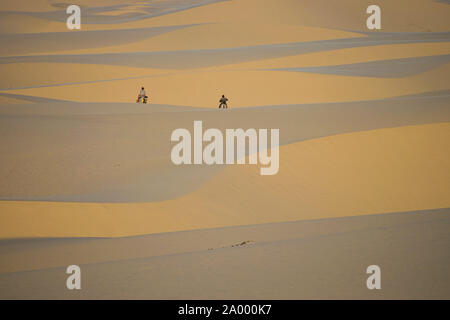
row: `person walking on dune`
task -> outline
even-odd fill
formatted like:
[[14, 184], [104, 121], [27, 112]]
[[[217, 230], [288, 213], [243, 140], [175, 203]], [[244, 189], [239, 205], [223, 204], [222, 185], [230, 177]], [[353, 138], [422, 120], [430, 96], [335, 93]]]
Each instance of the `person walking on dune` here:
[[142, 87], [138, 96], [137, 103], [138, 103], [142, 100], [143, 103], [147, 103], [148, 95], [147, 97], [146, 92], [144, 88], [145, 87]]
[[220, 105], [219, 103], [219, 108], [228, 108], [227, 103], [228, 100], [223, 94], [221, 98], [219, 101]]

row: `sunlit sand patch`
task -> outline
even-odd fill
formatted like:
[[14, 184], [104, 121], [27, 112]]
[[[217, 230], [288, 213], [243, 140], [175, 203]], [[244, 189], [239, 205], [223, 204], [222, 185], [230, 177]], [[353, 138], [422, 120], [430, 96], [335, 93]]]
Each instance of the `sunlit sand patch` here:
[[[288, 210], [294, 214], [299, 211], [311, 217], [349, 215], [373, 212], [381, 212], [405, 210], [413, 210], [426, 207], [433, 203], [437, 208], [449, 206], [450, 164], [447, 148], [442, 148], [450, 136], [450, 123], [435, 124], [392, 128], [346, 134], [306, 141], [282, 147], [280, 151], [280, 162], [284, 162], [278, 175], [268, 177], [264, 182], [258, 176], [258, 168], [246, 167], [231, 167], [221, 172], [203, 188], [205, 199], [220, 199], [213, 195], [215, 190], [221, 186], [230, 186], [233, 195], [226, 195], [236, 203], [250, 202], [255, 216], [260, 215], [262, 211]], [[230, 205], [229, 211], [237, 210], [234, 205]], [[270, 197], [283, 200], [273, 202]], [[260, 204], [254, 206], [253, 199]], [[265, 194], [271, 196], [266, 199]], [[251, 176], [246, 175], [251, 172]]]

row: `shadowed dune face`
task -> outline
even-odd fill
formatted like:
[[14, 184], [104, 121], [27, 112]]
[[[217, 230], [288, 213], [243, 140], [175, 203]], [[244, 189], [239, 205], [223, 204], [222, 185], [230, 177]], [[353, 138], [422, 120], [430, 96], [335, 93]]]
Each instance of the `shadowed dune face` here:
[[[82, 13], [82, 30], [71, 31], [66, 28], [66, 3], [43, 0], [1, 1], [0, 7], [0, 89], [0, 285], [8, 289], [0, 297], [67, 297], [54, 289], [36, 292], [41, 282], [61, 277], [54, 273], [67, 263], [69, 251], [94, 274], [107, 265], [106, 279], [114, 278], [114, 272], [154, 270], [142, 277], [128, 274], [107, 287], [92, 280], [93, 287], [83, 297], [94, 298], [116, 297], [128, 280], [137, 297], [183, 297], [256, 298], [240, 276], [232, 276], [226, 271], [238, 269], [256, 283], [259, 298], [324, 297], [325, 273], [345, 277], [352, 289], [329, 291], [327, 297], [369, 297], [358, 287], [362, 279], [335, 270], [355, 269], [373, 258], [391, 267], [386, 279], [402, 279], [401, 287], [392, 286], [383, 297], [448, 297], [448, 282], [418, 280], [417, 286], [407, 284], [407, 277], [415, 277], [419, 269], [446, 277], [444, 266], [448, 266], [448, 209], [450, 205], [450, 26], [448, 1], [420, 0], [378, 0], [382, 13], [382, 30], [366, 30], [367, 2], [356, 0], [188, 0], [78, 0]], [[275, 176], [260, 176], [259, 165], [174, 165], [170, 159], [172, 131], [179, 128], [192, 130], [194, 121], [203, 120], [204, 129], [280, 129], [280, 171]], [[213, 290], [220, 286], [206, 264], [229, 281], [221, 293]], [[150, 104], [135, 104], [140, 87], [145, 86]], [[254, 274], [239, 264], [241, 260], [263, 266]], [[174, 281], [183, 273], [177, 266], [186, 264], [186, 281], [180, 288]], [[218, 110], [218, 101], [223, 93], [229, 98], [229, 110]], [[199, 288], [192, 286], [198, 272], [207, 275]], [[288, 278], [304, 282], [309, 294], [293, 285]], [[264, 272], [270, 286], [256, 281]], [[142, 288], [153, 280], [155, 290]], [[338, 269], [326, 268], [338, 260]], [[280, 283], [272, 274], [284, 274]], [[306, 277], [316, 271], [317, 277]]]

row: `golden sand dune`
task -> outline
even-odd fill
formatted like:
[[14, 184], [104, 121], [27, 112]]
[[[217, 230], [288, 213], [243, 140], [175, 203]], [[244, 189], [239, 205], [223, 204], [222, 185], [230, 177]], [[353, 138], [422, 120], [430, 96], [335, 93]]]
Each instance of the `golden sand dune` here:
[[18, 104], [27, 103], [23, 101], [23, 100], [10, 97], [6, 96], [0, 95], [0, 104], [8, 104], [6, 105], [13, 104]]
[[357, 215], [449, 207], [450, 178], [448, 169], [450, 165], [445, 146], [449, 138], [450, 123], [435, 124], [393, 128], [339, 135], [294, 144], [280, 148], [280, 160], [283, 164], [276, 176], [260, 176], [258, 167], [249, 165], [228, 167], [196, 191], [180, 198], [161, 202], [134, 204], [34, 202], [0, 202], [2, 224], [0, 233], [2, 238], [55, 237], [111, 237], [217, 227]]
[[130, 44], [72, 51], [72, 53], [91, 53], [114, 52], [143, 52], [185, 50], [210, 49], [252, 46], [295, 42], [302, 41], [313, 41], [344, 38], [358, 37], [361, 35], [355, 33], [337, 30], [291, 25], [281, 23], [272, 25], [260, 22], [252, 23], [246, 22], [228, 23], [212, 23], [200, 24], [178, 29], [150, 38]]
[[299, 7], [297, 12], [301, 12], [301, 20], [307, 25], [327, 27], [334, 27], [338, 25], [343, 29], [357, 30], [366, 31], [366, 20], [368, 16], [365, 12], [367, 7], [372, 4], [378, 5], [381, 10], [383, 31], [396, 32], [417, 32], [448, 31], [450, 25], [449, 21], [444, 17], [449, 15], [450, 11], [450, 7], [446, 4], [433, 0], [399, 0], [395, 1], [383, 0], [371, 3], [355, 0], [345, 0], [337, 2], [330, 2], [326, 0], [312, 1], [296, 1], [292, 0], [291, 2], [297, 2]]
[[87, 82], [85, 83], [107, 81], [116, 79], [133, 78], [135, 83], [132, 95], [136, 95], [136, 91], [140, 88], [140, 77], [151, 77], [161, 75], [170, 74], [174, 72], [173, 70], [156, 69], [156, 70], [148, 68], [144, 69], [138, 68], [119, 66], [95, 65], [67, 64], [41, 63], [19, 63], [15, 64], [8, 64], [0, 65], [0, 73], [8, 76], [0, 78], [0, 89], [7, 89], [48, 86], [74, 83]]
[[50, 11], [56, 9], [52, 5], [52, 1], [44, 0], [36, 0], [32, 1], [24, 0], [17, 0], [13, 1], [2, 1], [0, 5], [0, 11], [16, 11], [33, 12]]
[[371, 78], [291, 72], [285, 71], [244, 71], [240, 70], [204, 71], [184, 71], [174, 74], [138, 79], [133, 79], [50, 87], [16, 90], [12, 90], [11, 93], [82, 102], [131, 102], [135, 100], [137, 93], [137, 84], [145, 85], [149, 90], [151, 102], [157, 104], [165, 104], [217, 108], [217, 101], [221, 94], [226, 94], [230, 99], [230, 106], [234, 108], [249, 106], [352, 101], [376, 99], [419, 93], [428, 91], [449, 89], [449, 82], [444, 80], [448, 78], [450, 65], [447, 64], [433, 70], [410, 77], [397, 79]]
[[[152, 13], [152, 4], [138, 0], [122, 1], [78, 1], [77, 3], [84, 8], [98, 8], [119, 5], [116, 9], [107, 9], [97, 12], [96, 16], [108, 16], [121, 22], [119, 28], [135, 28], [179, 24], [204, 23], [238, 23], [242, 22], [296, 25], [327, 28], [365, 31], [365, 22], [368, 16], [365, 11], [369, 4], [356, 0], [349, 0], [332, 3], [325, 0], [317, 1], [271, 0], [196, 1], [200, 6], [183, 5], [183, 2], [167, 1], [157, 3], [154, 8], [160, 11], [160, 15], [153, 16], [149, 19], [143, 12], [146, 7], [150, 9], [146, 14]], [[449, 24], [447, 20], [449, 9], [447, 4], [432, 0], [415, 0], [411, 1], [403, 0], [394, 2], [386, 0], [376, 2], [382, 9], [383, 21], [382, 26], [384, 31], [403, 32], [448, 31]], [[46, 1], [34, 1], [31, 6], [27, 0], [7, 2], [1, 4], [0, 10], [49, 12], [58, 9]], [[118, 28], [113, 19], [106, 24], [98, 24], [88, 23], [89, 19], [83, 26], [84, 30], [104, 30]], [[43, 31], [63, 31], [64, 23], [54, 24], [52, 28], [43, 24], [34, 28]], [[30, 16], [19, 15], [9, 22], [16, 23], [17, 27], [11, 29], [11, 33], [18, 29], [20, 25], [19, 21], [30, 21]], [[138, 13], [137, 18], [130, 21], [122, 21], [121, 16]], [[30, 24], [26, 32], [35, 32]], [[171, 8], [174, 4], [175, 10]]]
[[[315, 27], [345, 30], [366, 30], [365, 22], [368, 16], [365, 12], [368, 5], [356, 0], [349, 0], [332, 3], [325, 1], [266, 0], [197, 1], [198, 5], [190, 5], [172, 1], [173, 8], [170, 1], [161, 2], [153, 8], [151, 3], [134, 0], [126, 1], [114, 1], [79, 1], [78, 4], [83, 8], [106, 8], [93, 14], [89, 14], [83, 26], [83, 30], [104, 30], [117, 28], [117, 23], [120, 23], [120, 28], [136, 28], [180, 24], [203, 23], [265, 23], [269, 25], [280, 24]], [[450, 10], [446, 4], [431, 0], [419, 0], [409, 1], [403, 0], [394, 2], [388, 1], [383, 1], [376, 3], [382, 8], [383, 20], [382, 26], [384, 31], [404, 32], [447, 31], [449, 26], [447, 19]], [[49, 15], [31, 15], [16, 14], [12, 16], [8, 14], [8, 23], [4, 20], [3, 30], [14, 33], [20, 32], [64, 32], [65, 23], [58, 22]], [[66, 7], [46, 1], [33, 1], [32, 5], [26, 0], [3, 3], [0, 9], [6, 11], [51, 13]], [[105, 23], [89, 23], [89, 21], [102, 16], [113, 18]], [[147, 15], [156, 10], [160, 13], [148, 19]], [[57, 19], [62, 20], [65, 14], [59, 14]], [[112, 5], [118, 8], [107, 9]]]
[[[326, 0], [314, 1], [280, 0], [236, 0], [217, 3], [154, 18], [149, 21], [150, 25], [221, 22], [236, 22], [245, 21], [252, 22], [263, 21], [268, 24], [281, 22], [292, 25], [298, 25], [346, 30], [355, 30], [366, 31], [366, 20], [368, 16], [365, 11], [370, 4], [356, 0], [350, 0], [331, 2]], [[450, 9], [446, 4], [431, 0], [401, 0], [393, 2], [388, 0], [377, 1], [382, 10], [383, 20], [382, 27], [384, 31], [399, 32], [448, 31], [449, 23], [447, 19]]]
[[317, 52], [278, 58], [247, 62], [234, 64], [229, 66], [215, 67], [218, 69], [227, 69], [231, 68], [248, 69], [285, 68], [291, 68], [313, 66], [321, 66], [358, 63], [372, 61], [376, 61], [414, 57], [441, 55], [450, 53], [450, 43], [441, 42], [435, 43], [414, 43], [402, 44], [384, 45], [365, 47], [339, 49], [335, 50]]
[[[257, 244], [263, 245], [272, 242], [303, 240], [345, 233], [365, 232], [375, 229], [394, 229], [405, 223], [416, 225], [422, 224], [426, 227], [429, 222], [439, 223], [449, 215], [450, 209], [441, 209], [359, 216], [353, 217], [307, 220], [288, 222], [196, 230], [117, 238], [99, 238], [91, 239], [83, 238], [61, 239], [35, 239], [3, 240], [0, 249], [0, 253], [8, 258], [0, 260], [0, 273], [14, 272], [61, 267], [68, 265], [72, 259], [81, 264], [89, 264], [122, 261], [139, 258], [152, 258], [186, 253], [219, 250], [234, 248], [238, 249], [248, 247]], [[440, 223], [445, 229], [445, 224]]]
[[169, 26], [148, 28], [115, 30], [105, 30], [77, 32], [63, 32], [37, 33], [9, 34], [0, 34], [0, 40], [9, 44], [0, 49], [0, 55], [5, 56], [12, 56], [26, 53], [27, 55], [41, 53], [70, 52], [74, 50], [96, 48], [101, 48], [122, 45], [141, 41], [143, 39], [150, 39], [160, 34], [173, 32], [175, 30], [192, 27], [189, 25], [184, 25], [180, 26]]
[[[0, 20], [0, 31], [3, 33], [13, 34], [20, 33], [31, 33], [54, 32], [63, 32], [67, 31], [67, 28], [65, 22], [51, 21], [42, 18], [29, 16], [25, 16], [21, 14], [7, 13], [9, 14], [3, 14]], [[7, 1], [11, 3], [13, 2]]]

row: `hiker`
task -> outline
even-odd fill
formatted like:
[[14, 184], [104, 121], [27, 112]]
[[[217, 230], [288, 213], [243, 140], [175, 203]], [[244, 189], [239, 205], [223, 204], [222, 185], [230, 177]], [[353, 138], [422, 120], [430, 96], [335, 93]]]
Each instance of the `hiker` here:
[[146, 92], [144, 88], [145, 87], [142, 87], [138, 96], [137, 103], [139, 103], [142, 98], [142, 100], [143, 103], [147, 103], [148, 95], [147, 97]]
[[220, 105], [219, 103], [219, 108], [228, 108], [227, 103], [228, 100], [223, 94], [221, 98], [219, 101]]

